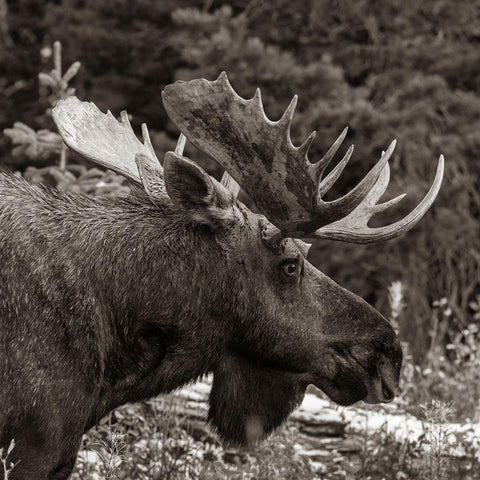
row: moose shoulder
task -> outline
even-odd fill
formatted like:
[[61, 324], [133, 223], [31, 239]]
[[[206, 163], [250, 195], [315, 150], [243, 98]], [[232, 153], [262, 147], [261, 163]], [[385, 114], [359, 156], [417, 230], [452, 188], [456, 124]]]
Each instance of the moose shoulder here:
[[[191, 142], [221, 164], [228, 172], [220, 184], [183, 155], [182, 147], [166, 155], [163, 168], [157, 160], [144, 127], [144, 144], [135, 137], [124, 113], [122, 122], [73, 97], [60, 102], [53, 115], [66, 144], [89, 158], [130, 178], [140, 186], [127, 198], [91, 198], [33, 185], [8, 173], [0, 176], [0, 448], [15, 439], [13, 479], [66, 479], [71, 472], [83, 433], [115, 406], [168, 392], [209, 372], [214, 372], [208, 420], [223, 440], [242, 445], [262, 438], [283, 422], [303, 397], [307, 384], [315, 384], [338, 403], [346, 405], [362, 400], [375, 403], [393, 400], [403, 356], [393, 329], [375, 309], [325, 276], [306, 260], [309, 245], [301, 238], [325, 238], [364, 243], [392, 238], [411, 228], [430, 207], [439, 190], [443, 172], [442, 157], [430, 191], [416, 209], [396, 224], [376, 229], [367, 227], [369, 217], [400, 199], [377, 205], [388, 184], [388, 162], [394, 144], [352, 192], [330, 203], [321, 199], [348, 162], [352, 149], [324, 179], [321, 175], [345, 136], [345, 130], [322, 160], [313, 165], [306, 157], [313, 135], [300, 147], [292, 146], [289, 133], [295, 102], [277, 123], [264, 116], [259, 93], [250, 101], [237, 96], [223, 73], [216, 81], [177, 82], [164, 90], [164, 105], [171, 119]], [[254, 213], [236, 199], [240, 184], [262, 213]]]

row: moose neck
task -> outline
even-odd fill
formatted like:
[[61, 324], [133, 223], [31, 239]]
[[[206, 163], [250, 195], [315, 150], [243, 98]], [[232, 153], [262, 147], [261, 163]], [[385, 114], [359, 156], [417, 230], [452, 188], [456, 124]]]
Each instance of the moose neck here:
[[97, 246], [102, 248], [102, 264], [93, 261], [91, 265], [96, 282], [108, 306], [107, 323], [110, 330], [111, 345], [105, 357], [105, 367], [99, 413], [129, 401], [135, 401], [174, 389], [210, 371], [221, 346], [226, 322], [214, 316], [215, 294], [227, 290], [222, 284], [221, 275], [213, 274], [212, 265], [221, 270], [222, 253], [212, 234], [205, 228], [190, 224], [168, 204], [163, 208], [146, 204], [135, 205], [127, 202], [122, 206], [104, 239], [98, 238]]

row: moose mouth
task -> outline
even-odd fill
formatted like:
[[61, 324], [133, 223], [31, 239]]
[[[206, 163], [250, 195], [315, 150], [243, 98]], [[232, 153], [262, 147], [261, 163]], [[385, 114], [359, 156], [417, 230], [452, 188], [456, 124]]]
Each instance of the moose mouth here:
[[373, 371], [368, 370], [352, 355], [348, 355], [348, 361], [343, 354], [341, 360], [337, 362], [335, 376], [328, 378], [323, 376], [315, 384], [336, 403], [340, 405], [347, 406], [362, 400], [369, 404], [388, 403], [394, 400], [395, 394], [396, 383], [393, 379], [395, 375], [391, 368], [384, 363], [379, 362]]

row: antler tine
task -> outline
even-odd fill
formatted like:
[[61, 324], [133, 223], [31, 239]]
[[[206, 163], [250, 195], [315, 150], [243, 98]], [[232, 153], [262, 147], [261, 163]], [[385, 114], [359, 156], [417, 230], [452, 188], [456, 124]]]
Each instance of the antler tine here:
[[146, 126], [142, 126], [144, 143], [138, 140], [130, 124], [126, 110], [122, 112], [120, 123], [109, 111], [105, 115], [93, 103], [80, 101], [77, 97], [72, 96], [59, 101], [53, 110], [53, 117], [64, 142], [75, 151], [99, 164], [139, 183], [141, 180], [135, 159], [137, 154], [141, 154], [145, 161], [151, 162], [152, 167], [158, 170], [161, 166], [154, 152]]
[[297, 152], [301, 155], [306, 159], [308, 159], [308, 153], [312, 143], [314, 140], [316, 136], [317, 132], [313, 130], [307, 138], [303, 143], [303, 144], [298, 147]]
[[[263, 111], [263, 105], [260, 88], [256, 88], [254, 95], [251, 100], [253, 102], [257, 104], [259, 108], [261, 108]], [[221, 72], [224, 73], [226, 72]], [[226, 74], [225, 75], [226, 77]]]
[[235, 199], [238, 195], [241, 188], [240, 186], [230, 174], [226, 171], [225, 171], [222, 176], [221, 183], [227, 190], [231, 192]]
[[[147, 158], [150, 158], [156, 165], [162, 167], [156, 156], [149, 134], [147, 125], [143, 122], [141, 126], [143, 142], [150, 154]], [[134, 136], [133, 129], [131, 125], [127, 110], [120, 111], [121, 123], [125, 125]], [[114, 118], [114, 116], [109, 109], [106, 114]]]
[[298, 95], [294, 95], [287, 108], [284, 112], [281, 118], [275, 123], [277, 127], [280, 131], [284, 131], [285, 137], [290, 146], [294, 148], [291, 141], [290, 132], [291, 125], [298, 100]]
[[350, 159], [354, 149], [354, 145], [351, 145], [342, 159], [337, 165], [320, 184], [318, 190], [318, 196], [321, 197], [328, 191], [329, 191], [332, 186], [340, 176]]
[[184, 150], [186, 143], [186, 138], [181, 132], [180, 134], [176, 145], [175, 152], [176, 154], [182, 156], [184, 152]]
[[[369, 206], [368, 210], [371, 216], [384, 210], [394, 205], [403, 199], [407, 194], [402, 194], [386, 202], [379, 204], [375, 204], [384, 194], [388, 186], [390, 179], [390, 166], [387, 162], [374, 186], [367, 196], [362, 204], [357, 207], [358, 209]], [[385, 155], [385, 151], [382, 151], [382, 156]]]
[[406, 195], [406, 193], [399, 195], [388, 201], [380, 204], [374, 205], [374, 212], [373, 214], [379, 213], [383, 211], [400, 202]]
[[141, 126], [142, 131], [142, 135], [145, 146], [147, 147], [150, 153], [150, 157], [152, 160], [156, 160], [157, 164], [161, 166], [160, 163], [157, 158], [152, 144], [150, 138], [147, 125], [143, 122]]
[[376, 184], [362, 202], [348, 215], [342, 219], [321, 228], [308, 237], [313, 238], [319, 238], [366, 244], [387, 240], [399, 236], [412, 228], [424, 215], [433, 203], [439, 192], [444, 172], [444, 156], [440, 155], [434, 180], [428, 192], [415, 209], [402, 219], [384, 227], [372, 228], [368, 227], [368, 223], [372, 216], [399, 202], [406, 194], [400, 195], [384, 203], [376, 205], [376, 201], [382, 196], [388, 184], [389, 178], [389, 168], [386, 164]]
[[348, 126], [343, 129], [341, 133], [323, 157], [316, 163], [312, 165], [312, 169], [315, 173], [314, 174], [316, 182], [321, 178], [325, 170], [330, 163], [333, 158], [343, 142], [348, 132]]

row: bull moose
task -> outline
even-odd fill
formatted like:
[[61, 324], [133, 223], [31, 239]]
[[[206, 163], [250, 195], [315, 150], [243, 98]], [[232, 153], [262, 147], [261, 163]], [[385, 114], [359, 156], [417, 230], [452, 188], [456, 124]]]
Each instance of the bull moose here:
[[[389, 161], [395, 142], [382, 154], [378, 162], [352, 191], [331, 202], [323, 198], [342, 172], [352, 153], [352, 146], [327, 176], [322, 176], [347, 134], [345, 129], [321, 160], [312, 164], [307, 153], [316, 133], [312, 133], [299, 148], [291, 144], [290, 127], [296, 104], [295, 96], [280, 120], [274, 122], [265, 117], [259, 89], [250, 101], [237, 96], [223, 72], [217, 80], [178, 81], [163, 90], [163, 102], [168, 116], [191, 143], [219, 163], [227, 172], [220, 183], [183, 155], [182, 140], [175, 152], [168, 152], [161, 167], [144, 126], [142, 143], [135, 135], [124, 112], [120, 122], [109, 112], [104, 115], [95, 105], [70, 97], [59, 102], [52, 115], [67, 146], [139, 184], [126, 198], [93, 198], [36, 185], [8, 173], [0, 174], [0, 448], [15, 438], [11, 479], [59, 480], [69, 478], [83, 433], [114, 407], [170, 391], [208, 373], [213, 373], [208, 420], [221, 439], [238, 445], [258, 441], [282, 423], [303, 397], [308, 384], [314, 384], [343, 406], [362, 400], [372, 403], [392, 401], [398, 382], [403, 353], [392, 327], [374, 308], [321, 273], [306, 260], [309, 245], [303, 240], [324, 238], [365, 244], [393, 238], [409, 230], [429, 209], [438, 193], [443, 175], [443, 156], [439, 161], [434, 182], [420, 204], [402, 220], [387, 226], [371, 229], [367, 224], [372, 216], [398, 202], [402, 196], [377, 205], [389, 182]], [[235, 198], [242, 187], [260, 213], [255, 213]]]

